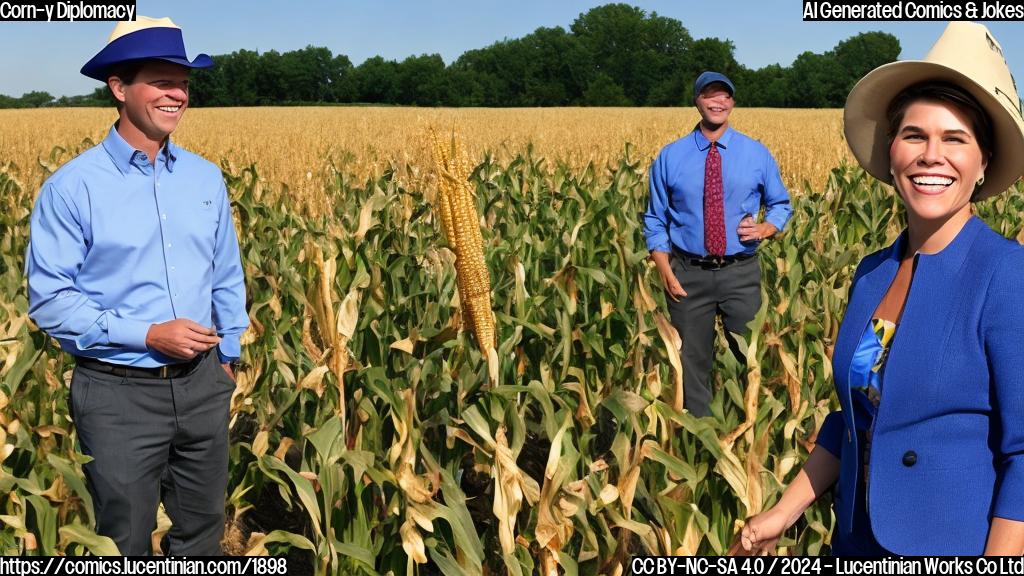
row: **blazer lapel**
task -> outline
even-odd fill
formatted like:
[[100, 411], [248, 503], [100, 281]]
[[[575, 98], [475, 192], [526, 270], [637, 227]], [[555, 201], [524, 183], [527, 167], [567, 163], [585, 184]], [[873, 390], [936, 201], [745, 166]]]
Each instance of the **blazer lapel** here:
[[915, 418], [919, 411], [914, 408], [920, 405], [930, 389], [928, 384], [936, 381], [937, 362], [921, 362], [923, 358], [943, 357], [953, 317], [963, 304], [964, 293], [957, 279], [965, 277], [965, 267], [972, 263], [968, 257], [979, 231], [986, 226], [979, 218], [972, 217], [949, 245], [937, 254], [920, 254], [899, 325], [885, 368], [886, 379], [902, 385], [887, 386], [883, 393], [885, 408], [876, 414], [875, 427], [876, 433], [883, 433], [890, 427]]
[[836, 382], [837, 392], [847, 425], [850, 430], [854, 429], [852, 418], [852, 396], [849, 386], [852, 357], [864, 331], [867, 327], [875, 310], [894, 279], [899, 266], [899, 257], [903, 251], [906, 240], [906, 231], [893, 244], [879, 255], [879, 259], [873, 267], [862, 274], [851, 290], [849, 301], [837, 340], [833, 361], [833, 371]]

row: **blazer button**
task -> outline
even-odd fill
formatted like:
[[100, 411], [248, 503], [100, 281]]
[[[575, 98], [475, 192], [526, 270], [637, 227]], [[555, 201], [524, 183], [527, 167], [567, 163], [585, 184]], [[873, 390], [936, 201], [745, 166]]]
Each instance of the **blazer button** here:
[[917, 454], [911, 450], [904, 453], [902, 460], [903, 465], [907, 467], [912, 467], [916, 464], [917, 460]]

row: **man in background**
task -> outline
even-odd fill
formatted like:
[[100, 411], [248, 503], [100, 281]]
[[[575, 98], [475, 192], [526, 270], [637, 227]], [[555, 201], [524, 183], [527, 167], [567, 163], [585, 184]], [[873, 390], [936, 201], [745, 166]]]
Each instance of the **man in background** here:
[[[753, 319], [761, 305], [760, 270], [756, 252], [759, 243], [782, 231], [791, 214], [788, 193], [782, 182], [775, 160], [764, 145], [731, 128], [728, 121], [735, 104], [733, 83], [722, 73], [704, 72], [694, 82], [694, 102], [702, 120], [689, 134], [663, 148], [650, 169], [650, 201], [644, 217], [646, 242], [667, 294], [671, 321], [683, 341], [684, 407], [697, 417], [708, 416], [713, 393], [710, 381], [714, 350], [716, 316], [721, 316], [729, 346], [740, 361], [745, 363], [745, 354], [734, 335], [748, 335], [747, 324]], [[766, 211], [762, 223], [755, 220], [763, 205]]]

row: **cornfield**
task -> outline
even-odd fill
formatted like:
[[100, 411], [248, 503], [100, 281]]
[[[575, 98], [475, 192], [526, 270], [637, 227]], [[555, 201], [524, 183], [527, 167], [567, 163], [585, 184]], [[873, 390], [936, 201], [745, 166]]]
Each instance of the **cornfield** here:
[[[835, 156], [833, 168], [818, 175], [789, 175], [795, 213], [784, 235], [761, 246], [764, 296], [747, 348], [749, 365], [744, 371], [723, 345], [716, 363], [713, 418], [696, 419], [682, 410], [679, 340], [669, 324], [656, 272], [648, 261], [639, 216], [647, 206], [646, 171], [660, 141], [642, 130], [639, 147], [606, 137], [582, 145], [590, 126], [563, 137], [597, 159], [587, 162], [546, 150], [550, 143], [488, 142], [459, 122], [471, 159], [464, 186], [477, 216], [491, 299], [495, 363], [469, 329], [453, 245], [442, 222], [443, 171], [435, 169], [427, 130], [409, 131], [407, 154], [381, 150], [378, 162], [322, 158], [315, 176], [292, 181], [287, 154], [300, 151], [253, 128], [235, 142], [266, 149], [265, 159], [203, 143], [191, 148], [222, 161], [240, 235], [251, 317], [231, 410], [231, 458], [225, 551], [235, 554], [289, 554], [292, 568], [323, 574], [620, 574], [633, 554], [722, 554], [742, 519], [774, 503], [800, 467], [833, 400], [830, 357], [854, 267], [862, 256], [892, 241], [903, 225], [899, 204], [889, 190]], [[0, 156], [0, 494], [0, 554], [116, 554], [111, 542], [91, 531], [92, 513], [66, 400], [72, 362], [28, 320], [23, 268], [30, 210], [40, 178], [88, 144], [79, 141], [30, 159]], [[829, 541], [833, 523], [827, 496], [807, 511], [781, 542], [783, 553], [820, 554]], [[980, 215], [1005, 236], [1020, 235], [1024, 201], [1016, 190], [979, 206]], [[788, 154], [829, 155], [803, 144], [776, 152], [783, 165]], [[437, 122], [438, 142], [447, 146], [450, 123]], [[263, 175], [263, 164], [274, 166], [283, 186]], [[398, 110], [393, 113], [430, 115], [448, 112]], [[161, 520], [154, 541], [169, 527]]]
[[[662, 146], [690, 131], [700, 118], [693, 108], [632, 109], [628, 108], [451, 109], [411, 108], [282, 107], [270, 108], [189, 109], [174, 136], [176, 142], [213, 160], [227, 159], [232, 172], [256, 163], [262, 186], [288, 188], [285, 192], [303, 215], [330, 213], [330, 189], [338, 172], [362, 182], [379, 176], [392, 167], [398, 168], [404, 184], [419, 187], [431, 160], [431, 149], [423, 135], [430, 127], [449, 128], [456, 124], [472, 158], [488, 155], [506, 164], [529, 147], [536, 158], [546, 158], [548, 172], [559, 162], [579, 171], [592, 164], [601, 169], [617, 165], [626, 141], [633, 145], [633, 158], [647, 164]], [[762, 141], [774, 152], [786, 184], [798, 190], [805, 180], [820, 189], [832, 168], [851, 157], [842, 138], [841, 112], [837, 110], [738, 109], [732, 114], [736, 128]], [[40, 166], [40, 158], [46, 162], [54, 146], [74, 151], [86, 139], [99, 143], [117, 118], [114, 109], [39, 109], [35, 110], [0, 110], [0, 160], [18, 166], [13, 175], [27, 188], [38, 189], [50, 166]]]

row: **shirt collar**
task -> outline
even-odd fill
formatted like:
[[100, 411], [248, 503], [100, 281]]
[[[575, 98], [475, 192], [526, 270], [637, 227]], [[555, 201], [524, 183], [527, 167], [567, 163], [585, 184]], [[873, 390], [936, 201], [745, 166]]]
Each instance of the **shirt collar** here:
[[[710, 145], [710, 141], [703, 135], [698, 122], [693, 131], [696, 145], [699, 150], [703, 151], [708, 149]], [[725, 149], [727, 149], [731, 140], [734, 131], [732, 127], [728, 126], [723, 134], [717, 142], [718, 147]]]
[[[145, 153], [132, 147], [117, 131], [116, 122], [111, 128], [102, 144], [118, 169], [123, 174], [127, 174], [132, 164], [138, 161], [146, 162]], [[178, 148], [169, 137], [166, 143], [159, 153], [164, 157], [166, 169], [172, 173], [178, 153]]]
[[168, 138], [165, 145], [162, 150], [164, 154], [166, 167], [168, 171], [173, 172], [178, 153], [178, 148], [168, 136]]

